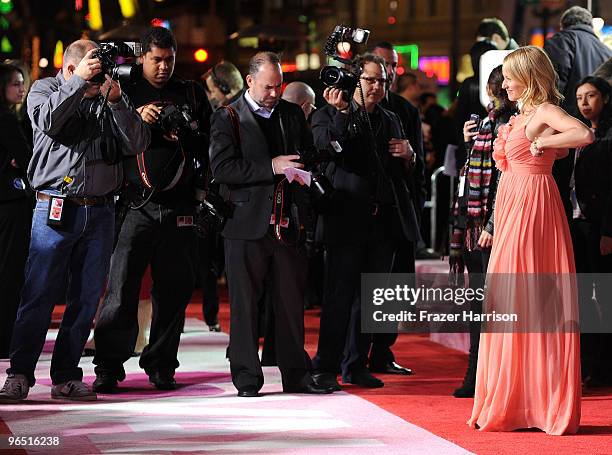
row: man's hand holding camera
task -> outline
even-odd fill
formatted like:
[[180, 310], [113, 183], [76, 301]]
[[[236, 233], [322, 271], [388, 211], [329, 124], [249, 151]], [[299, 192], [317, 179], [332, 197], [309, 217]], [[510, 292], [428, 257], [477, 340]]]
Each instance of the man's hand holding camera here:
[[101, 63], [98, 58], [93, 58], [92, 55], [96, 50], [96, 47], [87, 51], [85, 55], [74, 70], [74, 74], [82, 78], [83, 80], [88, 81], [101, 72], [102, 67]]
[[152, 125], [156, 123], [158, 119], [162, 109], [154, 103], [150, 103], [137, 108], [137, 111], [141, 116], [144, 122], [148, 124]]
[[[137, 111], [141, 116], [144, 122], [150, 125], [153, 125], [157, 123], [160, 117], [162, 111], [162, 107], [157, 105], [153, 103], [150, 103], [137, 108]], [[169, 141], [178, 141], [178, 136], [174, 133], [164, 133], [164, 138]]]
[[111, 103], [116, 103], [120, 101], [122, 92], [120, 85], [118, 81], [114, 81], [109, 75], [105, 75], [106, 81], [101, 87], [101, 92], [104, 96], [108, 90], [110, 85], [110, 91], [108, 97], [108, 101]]
[[328, 87], [324, 90], [323, 95], [328, 104], [330, 104], [340, 111], [345, 111], [349, 108], [349, 104], [343, 97], [343, 91], [340, 89], [332, 87]]

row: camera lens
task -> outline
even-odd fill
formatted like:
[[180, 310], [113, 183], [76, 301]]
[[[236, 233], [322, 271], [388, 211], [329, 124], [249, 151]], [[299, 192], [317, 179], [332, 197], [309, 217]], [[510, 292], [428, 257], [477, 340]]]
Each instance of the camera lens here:
[[339, 68], [331, 66], [326, 66], [328, 67], [323, 68], [321, 72], [320, 78], [326, 86], [334, 86], [338, 84], [342, 78], [342, 73]]

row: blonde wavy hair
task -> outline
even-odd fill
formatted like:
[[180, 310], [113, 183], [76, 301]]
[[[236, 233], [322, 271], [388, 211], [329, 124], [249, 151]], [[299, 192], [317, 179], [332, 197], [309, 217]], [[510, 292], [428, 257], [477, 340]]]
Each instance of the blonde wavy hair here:
[[557, 74], [548, 55], [540, 48], [533, 46], [525, 46], [517, 49], [506, 56], [503, 62], [503, 66], [513, 79], [526, 86], [526, 88], [519, 101], [521, 105], [526, 105], [537, 106], [543, 103], [548, 102], [558, 105], [564, 98], [557, 88]]

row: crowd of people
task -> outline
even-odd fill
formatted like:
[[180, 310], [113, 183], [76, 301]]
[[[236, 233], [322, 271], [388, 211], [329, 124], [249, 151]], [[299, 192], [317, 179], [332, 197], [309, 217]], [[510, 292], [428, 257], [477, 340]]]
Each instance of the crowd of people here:
[[[116, 393], [125, 377], [123, 364], [135, 353], [154, 388], [173, 391], [186, 308], [198, 280], [202, 289], [204, 318], [211, 331], [220, 331], [217, 280], [226, 275], [230, 307], [228, 361], [239, 397], [257, 397], [264, 382], [262, 365], [278, 364], [285, 393], [329, 394], [343, 389], [340, 382], [374, 389], [385, 385], [375, 374], [413, 375], [413, 370], [396, 363], [392, 348], [398, 333], [368, 334], [361, 327], [361, 273], [415, 273], [415, 261], [429, 230], [422, 216], [431, 175], [443, 162], [449, 145], [455, 146], [460, 178], [456, 199], [439, 203], [441, 233], [452, 223], [448, 245], [451, 273], [458, 282], [467, 267], [469, 287], [484, 287], [484, 275], [612, 273], [611, 103], [610, 74], [604, 74], [612, 53], [594, 34], [590, 12], [575, 6], [562, 15], [560, 32], [548, 40], [544, 49], [518, 46], [499, 19], [483, 19], [470, 52], [475, 76], [465, 80], [454, 103], [447, 111], [436, 103], [436, 94], [422, 91], [415, 73], [397, 74], [398, 56], [392, 44], [382, 41], [357, 58], [360, 82], [352, 94], [335, 86], [324, 88], [325, 105], [315, 108], [315, 91], [302, 81], [284, 85], [280, 57], [273, 52], [258, 52], [251, 58], [245, 79], [232, 63], [224, 61], [213, 66], [197, 83], [174, 75], [177, 44], [170, 30], [152, 26], [142, 38], [142, 79], [119, 83], [103, 72], [94, 41], [77, 40], [65, 50], [62, 70], [56, 76], [34, 81], [25, 100], [27, 74], [17, 64], [0, 64], [0, 270], [4, 317], [0, 335], [0, 357], [11, 360], [0, 403], [19, 403], [27, 398], [56, 303], [66, 304], [51, 360], [52, 398], [81, 401], [95, 400], [98, 393]], [[489, 432], [535, 427], [551, 434], [574, 433], [579, 426], [581, 387], [612, 383], [610, 334], [580, 334], [579, 329], [548, 333], [483, 332], [477, 322], [471, 323], [468, 371], [454, 396], [476, 398], [469, 425]], [[595, 309], [604, 321], [612, 317], [608, 303], [592, 294], [605, 295], [609, 280], [597, 280], [565, 297], [562, 306], [572, 321], [579, 307]], [[140, 352], [139, 290], [148, 266], [152, 276], [150, 335]], [[304, 348], [304, 304], [322, 305], [317, 353], [312, 360]], [[480, 57], [489, 50], [512, 50], [487, 78], [488, 107], [479, 103]], [[85, 385], [79, 364], [93, 323], [95, 382]], [[197, 195], [219, 195], [228, 211], [213, 228], [201, 214], [208, 206]], [[314, 192], [306, 183], [314, 175], [332, 184], [334, 194]], [[505, 286], [491, 280], [485, 306], [490, 312]], [[535, 303], [528, 292], [512, 300], [518, 312]], [[265, 334], [264, 353], [259, 357], [259, 337]], [[483, 305], [474, 300], [471, 311], [482, 313]]]

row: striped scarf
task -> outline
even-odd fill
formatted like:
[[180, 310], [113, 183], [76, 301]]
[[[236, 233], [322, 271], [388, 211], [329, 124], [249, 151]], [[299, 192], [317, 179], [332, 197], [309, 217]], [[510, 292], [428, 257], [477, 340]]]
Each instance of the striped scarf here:
[[493, 161], [492, 156], [495, 124], [494, 111], [490, 110], [488, 117], [482, 122], [465, 164], [461, 171], [460, 175], [465, 177], [463, 197], [456, 196], [453, 207], [453, 231], [449, 247], [451, 256], [457, 256], [462, 254], [464, 244], [469, 252], [476, 246], [482, 231], [487, 210], [487, 204], [493, 169]]

